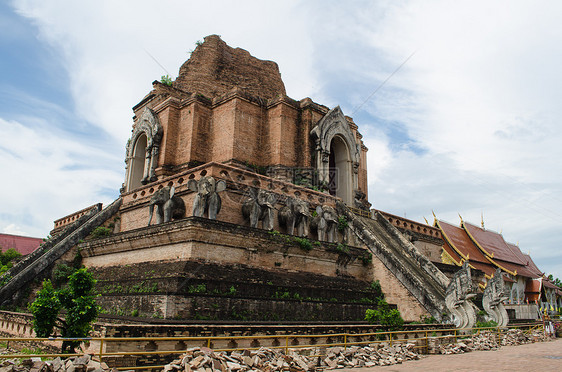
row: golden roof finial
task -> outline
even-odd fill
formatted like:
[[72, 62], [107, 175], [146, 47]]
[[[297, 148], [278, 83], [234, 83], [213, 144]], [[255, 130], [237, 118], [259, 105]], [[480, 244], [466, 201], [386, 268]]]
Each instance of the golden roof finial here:
[[435, 228], [438, 224], [437, 223], [438, 220], [434, 211], [432, 209], [432, 214], [434, 218], [434, 221], [433, 226], [435, 226]]
[[481, 211], [481, 226], [484, 230], [485, 226], [483, 216], [483, 211]]
[[458, 213], [461, 223], [460, 225], [462, 226], [464, 222], [463, 223], [463, 219], [461, 215], [459, 214], [461, 213]]
[[427, 219], [426, 219], [424, 215], [423, 217], [427, 225], [429, 225], [429, 223]]

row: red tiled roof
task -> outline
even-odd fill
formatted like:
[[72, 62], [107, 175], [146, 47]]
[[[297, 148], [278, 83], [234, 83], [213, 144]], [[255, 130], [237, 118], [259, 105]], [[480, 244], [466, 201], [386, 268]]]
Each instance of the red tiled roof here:
[[28, 237], [6, 234], [0, 234], [0, 246], [3, 252], [9, 249], [9, 248], [13, 248], [24, 256], [32, 252], [39, 247], [43, 240], [39, 238]]
[[523, 255], [527, 260], [527, 266], [531, 272], [539, 277], [542, 277], [544, 274], [536, 265], [530, 256], [531, 255], [524, 254]]
[[463, 223], [463, 225], [466, 230], [483, 249], [495, 259], [513, 263], [518, 265], [525, 266], [526, 264], [519, 255], [512, 251], [503, 238], [501, 234], [478, 227], [469, 223]]
[[441, 229], [445, 240], [449, 240], [465, 257], [468, 256], [470, 262], [476, 261], [481, 263], [488, 264], [489, 262], [484, 255], [472, 241], [463, 229], [459, 227], [453, 225], [442, 221], [438, 221], [439, 226]]
[[512, 272], [516, 272], [517, 275], [529, 278], [536, 278], [539, 277], [535, 275], [530, 271], [528, 270], [526, 266], [515, 264], [508, 262], [500, 260], [494, 258], [493, 260], [495, 263], [503, 268], [508, 270]]
[[444, 241], [443, 248], [459, 265], [463, 259], [463, 257], [458, 254], [446, 241]]
[[475, 261], [469, 260], [469, 264], [476, 269], [482, 271], [489, 277], [490, 277], [495, 274], [496, 268], [491, 264], [480, 263]]
[[554, 289], [558, 289], [560, 288], [553, 283], [546, 279], [543, 279], [543, 283], [544, 287]]
[[522, 253], [518, 246], [507, 242], [508, 247], [512, 250], [513, 253], [517, 255], [520, 260], [525, 263], [524, 267], [518, 270], [518, 274], [530, 278], [538, 278], [542, 276], [542, 273], [538, 269], [534, 263], [529, 256]]
[[[506, 242], [500, 234], [490, 231], [485, 230], [468, 223], [462, 223], [462, 227], [458, 227], [442, 221], [438, 221], [437, 224], [441, 229], [445, 243], [443, 247], [448, 254], [453, 258], [459, 262], [468, 256], [469, 260], [471, 266], [482, 271], [489, 276], [493, 275], [497, 267], [512, 274], [516, 273], [520, 276], [530, 278], [539, 278], [544, 275], [536, 266], [530, 257], [522, 253], [516, 245]], [[486, 255], [484, 251], [490, 254], [494, 254], [493, 258]], [[463, 256], [462, 258], [456, 250], [460, 251]], [[475, 244], [475, 240], [482, 249], [482, 250]]]

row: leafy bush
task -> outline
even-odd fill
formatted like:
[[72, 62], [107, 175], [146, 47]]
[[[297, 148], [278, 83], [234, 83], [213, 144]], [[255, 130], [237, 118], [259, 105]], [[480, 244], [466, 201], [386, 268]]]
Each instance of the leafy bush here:
[[68, 282], [69, 278], [73, 273], [77, 271], [77, 268], [62, 263], [57, 264], [53, 270], [52, 275], [53, 283], [55, 288], [58, 288]]
[[477, 321], [476, 326], [476, 328], [496, 327], [497, 327], [497, 322], [491, 320], [489, 321]]
[[376, 280], [371, 283], [369, 289], [374, 292], [375, 296], [381, 299], [384, 299], [384, 294], [381, 286], [379, 280]]
[[366, 266], [372, 262], [372, 254], [369, 252], [368, 252], [364, 255], [359, 257], [359, 259], [365, 267]]
[[342, 243], [338, 243], [336, 247], [336, 251], [340, 252], [338, 253], [348, 254], [350, 252], [349, 248], [346, 244]]
[[305, 238], [297, 237], [293, 237], [294, 241], [300, 246], [300, 248], [306, 251], [308, 251], [312, 250], [313, 246], [312, 242], [309, 239]]
[[0, 275], [4, 274], [6, 272], [11, 268], [12, 268], [14, 263], [18, 258], [22, 256], [21, 253], [20, 253], [13, 248], [10, 248], [3, 252], [2, 252], [0, 248]]
[[188, 288], [188, 292], [191, 293], [204, 293], [207, 291], [206, 284], [202, 283], [203, 284], [194, 285], [190, 285]]
[[165, 85], [168, 86], [172, 86], [172, 80], [170, 76], [168, 75], [162, 75], [161, 78], [160, 82]]
[[22, 256], [22, 254], [17, 251], [13, 248], [9, 248], [4, 252], [0, 252], [0, 262], [2, 266], [6, 265], [13, 262], [14, 261], [18, 258]]
[[[28, 306], [34, 318], [34, 329], [38, 337], [48, 337], [53, 336], [55, 327], [60, 329], [62, 337], [69, 338], [86, 338], [92, 329], [92, 324], [97, 317], [100, 309], [96, 303], [93, 291], [96, 281], [86, 268], [82, 268], [70, 275], [67, 286], [59, 290], [55, 290], [50, 280], [44, 280], [42, 289], [38, 293], [36, 300]], [[80, 343], [79, 341], [63, 341], [62, 352], [73, 352]], [[64, 319], [58, 318], [59, 312], [63, 308], [67, 311]]]
[[378, 303], [377, 309], [366, 309], [365, 320], [372, 324], [378, 323], [385, 326], [389, 326], [390, 329], [400, 329], [403, 325], [404, 321], [401, 316], [400, 312], [396, 309], [390, 309], [388, 304], [384, 299], [380, 299]]
[[338, 219], [338, 225], [337, 227], [339, 232], [344, 233], [347, 228], [349, 225], [349, 224], [346, 217], [344, 216], [339, 216]]
[[103, 226], [98, 226], [100, 227], [95, 228], [90, 235], [91, 237], [95, 239], [111, 236], [113, 232], [111, 229]]

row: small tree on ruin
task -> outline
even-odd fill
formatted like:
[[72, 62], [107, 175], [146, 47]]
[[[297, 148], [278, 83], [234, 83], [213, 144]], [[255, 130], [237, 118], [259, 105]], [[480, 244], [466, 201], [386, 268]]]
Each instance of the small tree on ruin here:
[[[69, 276], [69, 283], [63, 288], [57, 291], [48, 279], [43, 282], [43, 287], [38, 293], [36, 300], [28, 307], [34, 318], [34, 329], [38, 337], [50, 337], [56, 333], [55, 328], [60, 329], [60, 335], [65, 338], [86, 338], [92, 329], [92, 324], [97, 317], [100, 309], [96, 303], [96, 296], [93, 291], [96, 281], [86, 268], [82, 268]], [[74, 352], [76, 347], [80, 346], [80, 341], [63, 341], [62, 352]], [[64, 319], [59, 317], [59, 313], [63, 309], [67, 310]]]

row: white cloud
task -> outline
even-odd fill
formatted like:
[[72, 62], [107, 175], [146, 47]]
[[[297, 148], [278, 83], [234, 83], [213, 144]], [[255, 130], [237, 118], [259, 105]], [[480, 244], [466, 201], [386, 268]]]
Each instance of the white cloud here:
[[25, 231], [20, 229], [20, 227], [15, 224], [11, 224], [4, 226], [2, 229], [2, 233], [14, 235], [27, 236], [29, 236], [28, 232]]
[[[77, 113], [85, 121], [104, 130], [122, 144], [130, 136], [132, 108], [151, 88], [151, 82], [166, 73], [144, 52], [149, 51], [174, 77], [196, 41], [211, 33], [220, 34], [229, 45], [244, 48], [257, 57], [278, 62], [289, 96], [298, 99], [308, 96], [323, 105], [341, 105], [346, 114], [353, 114], [369, 148], [370, 198], [374, 207], [419, 220], [435, 211], [439, 217], [455, 222], [459, 212], [467, 221], [479, 222], [482, 210], [488, 227], [503, 231], [508, 241], [520, 241], [523, 251], [530, 249], [540, 266], [562, 278], [562, 266], [553, 264], [561, 235], [558, 227], [562, 208], [562, 176], [558, 162], [562, 155], [562, 134], [559, 127], [562, 76], [561, 63], [562, 33], [558, 18], [562, 10], [559, 2], [486, 1], [370, 2], [347, 3], [327, 2], [180, 2], [84, 1], [80, 2], [20, 0], [14, 6], [38, 27], [39, 37], [59, 52], [67, 69]], [[99, 159], [99, 146], [85, 150], [64, 135], [56, 148], [44, 146], [48, 130], [17, 128], [18, 123], [8, 123], [23, 138], [31, 138], [34, 149], [11, 157], [13, 172], [29, 167], [18, 183], [29, 179], [41, 183], [41, 197], [24, 202], [29, 210], [55, 199], [67, 200], [70, 212], [85, 201], [75, 195], [86, 195], [95, 202], [101, 188], [121, 182], [123, 147], [112, 150], [104, 165], [116, 158], [118, 165], [97, 168], [95, 177], [91, 171], [64, 170], [78, 165], [67, 158]], [[413, 57], [358, 111], [358, 107], [414, 51]], [[16, 196], [29, 199], [31, 187]], [[46, 173], [57, 174], [55, 187]], [[54, 205], [46, 205], [45, 210], [53, 210]], [[35, 217], [44, 220], [46, 212]], [[107, 176], [112, 182], [99, 181]], [[10, 210], [19, 208], [14, 201]], [[78, 166], [92, 163], [84, 160]]]
[[[3, 137], [0, 146], [0, 155], [2, 159], [2, 172], [7, 176], [0, 186], [0, 202], [2, 209], [0, 216], [0, 229], [10, 233], [22, 231], [34, 236], [45, 236], [48, 231], [53, 228], [52, 222], [56, 219], [97, 202], [110, 202], [112, 197], [117, 195], [117, 190], [122, 180], [121, 174], [115, 170], [115, 165], [119, 166], [119, 159], [103, 150], [52, 131], [48, 123], [30, 128], [18, 122], [0, 119]], [[102, 194], [111, 185], [116, 189], [114, 195], [110, 197]]]
[[[191, 2], [85, 1], [79, 2], [51, 1], [15, 1], [19, 13], [33, 20], [40, 30], [40, 36], [61, 52], [71, 80], [71, 88], [78, 113], [86, 120], [102, 128], [124, 142], [130, 135], [132, 107], [150, 91], [152, 81], [167, 73], [146, 53], [153, 56], [173, 78], [177, 75], [180, 65], [189, 58], [189, 51], [195, 48], [195, 42], [210, 34], [221, 34], [226, 42], [232, 46], [246, 49], [259, 58], [275, 60], [280, 66], [289, 96], [293, 91], [311, 93], [315, 87], [307, 72], [311, 57], [310, 42], [303, 31], [306, 25], [304, 15], [299, 12], [294, 2], [284, 2], [280, 4], [259, 1], [247, 2], [200, 2], [195, 5]], [[287, 18], [294, 22], [294, 27], [286, 28]]]
[[385, 156], [386, 171], [372, 179], [370, 196], [375, 206], [419, 220], [434, 209], [440, 218], [458, 222], [457, 211], [466, 220], [478, 223], [483, 210], [487, 226], [498, 231], [502, 230], [507, 240], [520, 241], [523, 251], [530, 249], [543, 269], [561, 274], [560, 256], [556, 261], [556, 244], [562, 237], [559, 227], [562, 203], [562, 176], [558, 162], [562, 155], [562, 133], [559, 126], [562, 73], [558, 67], [562, 49], [562, 32], [556, 15], [562, 10], [558, 3], [494, 2], [440, 2], [402, 3], [386, 8], [385, 17], [371, 31], [370, 45], [387, 57], [387, 64], [398, 66], [413, 50], [417, 52], [365, 109], [380, 120], [400, 123], [419, 147], [425, 150], [422, 154], [406, 151], [394, 152], [390, 162]]

